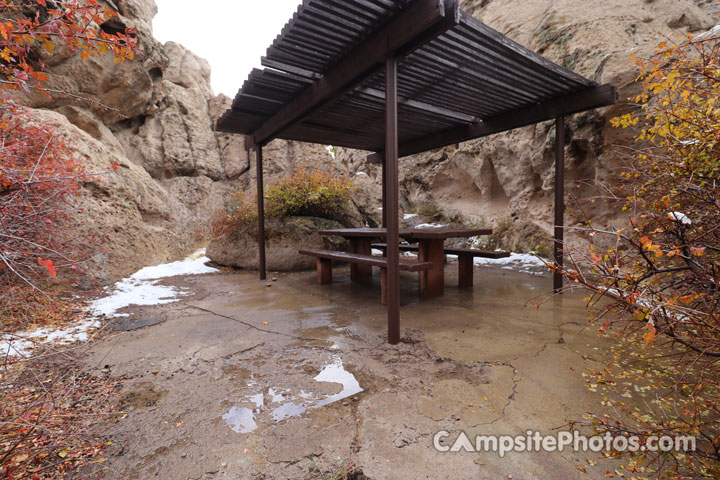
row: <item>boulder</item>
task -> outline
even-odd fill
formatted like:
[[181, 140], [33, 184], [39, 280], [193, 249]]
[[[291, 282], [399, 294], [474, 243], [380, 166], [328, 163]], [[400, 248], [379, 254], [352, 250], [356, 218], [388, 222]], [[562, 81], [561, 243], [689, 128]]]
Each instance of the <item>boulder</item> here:
[[[283, 220], [271, 219], [266, 220], [266, 255], [267, 269], [271, 271], [291, 271], [311, 269], [315, 267], [315, 257], [297, 254], [299, 248], [319, 248], [335, 250], [345, 249], [345, 242], [341, 237], [320, 235], [316, 232], [324, 229], [343, 228], [342, 224], [334, 221], [315, 217], [291, 217]], [[258, 270], [258, 255], [257, 228], [251, 227], [224, 235], [211, 241], [206, 252], [207, 257], [218, 264], [237, 268]]]
[[[193, 237], [182, 232], [179, 226], [184, 218], [191, 218], [191, 214], [185, 205], [175, 200], [164, 188], [152, 181], [148, 173], [122, 156], [117, 149], [105, 144], [69, 122], [65, 116], [56, 112], [34, 109], [29, 109], [26, 113], [28, 121], [52, 127], [57, 138], [61, 139], [73, 150], [77, 161], [83, 165], [87, 174], [75, 199], [77, 210], [75, 223], [79, 229], [74, 234], [92, 244], [87, 254], [92, 260], [85, 270], [88, 275], [87, 282], [82, 283], [88, 287], [95, 283], [103, 284], [131, 274], [141, 265], [157, 264], [180, 257], [194, 247]], [[184, 223], [184, 228], [190, 230], [190, 222]]]

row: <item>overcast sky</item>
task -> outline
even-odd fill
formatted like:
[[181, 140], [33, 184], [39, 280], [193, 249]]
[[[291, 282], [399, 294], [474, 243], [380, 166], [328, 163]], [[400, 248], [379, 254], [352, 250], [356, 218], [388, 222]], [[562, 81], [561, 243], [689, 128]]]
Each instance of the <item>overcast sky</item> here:
[[216, 94], [223, 93], [233, 98], [252, 68], [260, 66], [260, 57], [265, 55], [266, 49], [295, 11], [302, 0], [201, 0], [155, 0], [159, 9], [153, 23], [154, 35], [161, 42], [174, 41], [181, 44], [210, 63], [212, 70], [212, 88]]

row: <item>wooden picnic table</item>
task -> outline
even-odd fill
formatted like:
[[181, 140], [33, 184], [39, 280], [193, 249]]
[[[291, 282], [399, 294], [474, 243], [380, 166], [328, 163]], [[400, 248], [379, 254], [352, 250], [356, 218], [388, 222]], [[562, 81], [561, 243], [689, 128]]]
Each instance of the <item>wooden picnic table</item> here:
[[[419, 272], [420, 278], [420, 296], [425, 297], [441, 296], [444, 292], [444, 265], [445, 261], [444, 242], [446, 238], [465, 238], [480, 235], [492, 235], [492, 229], [476, 229], [441, 227], [428, 227], [424, 228], [402, 228], [398, 235], [405, 240], [418, 243], [418, 260], [424, 262], [432, 262], [432, 268]], [[386, 238], [388, 232], [383, 228], [346, 228], [346, 229], [319, 230], [320, 235], [338, 235], [350, 240], [353, 253], [371, 255], [372, 239]], [[372, 276], [372, 266], [368, 265], [351, 264], [351, 278], [355, 280]]]

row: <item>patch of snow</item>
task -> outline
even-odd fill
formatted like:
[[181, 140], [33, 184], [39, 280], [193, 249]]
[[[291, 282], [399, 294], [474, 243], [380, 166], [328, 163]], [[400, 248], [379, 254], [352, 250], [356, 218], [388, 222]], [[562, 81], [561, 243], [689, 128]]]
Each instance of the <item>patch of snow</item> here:
[[177, 301], [177, 297], [186, 293], [174, 287], [155, 285], [159, 279], [180, 275], [200, 274], [217, 272], [218, 270], [204, 265], [209, 260], [205, 255], [205, 249], [200, 249], [185, 260], [143, 268], [131, 276], [106, 289], [110, 294], [90, 303], [89, 310], [93, 318], [68, 326], [40, 328], [32, 331], [4, 335], [0, 336], [0, 355], [17, 356], [28, 356], [37, 344], [50, 344], [65, 345], [77, 342], [87, 341], [90, 331], [101, 326], [96, 317], [103, 315], [118, 317], [124, 317], [129, 315], [115, 313], [120, 309], [129, 305], [147, 305], [162, 304]]
[[138, 280], [152, 280], [182, 275], [188, 275], [212, 273], [219, 272], [214, 268], [205, 265], [209, 260], [205, 255], [205, 249], [201, 249], [183, 260], [161, 265], [146, 267], [133, 274], [130, 278]]
[[414, 218], [418, 216], [419, 215], [415, 213], [411, 213], [409, 214], [404, 214], [403, 217], [404, 220], [408, 220]]
[[425, 223], [417, 225], [413, 228], [441, 228], [446, 227], [449, 225], [445, 224]]
[[334, 146], [330, 145], [326, 145], [325, 147], [326, 149], [333, 159], [337, 158], [336, 157], [336, 151]]
[[717, 35], [720, 34], [720, 25], [716, 25], [707, 31], [695, 36], [694, 39], [696, 41], [703, 40]]
[[468, 240], [471, 248], [480, 249], [482, 249], [486, 247], [487, 237], [481, 236], [471, 236], [473, 237], [468, 237]]
[[368, 177], [368, 174], [362, 171], [357, 171], [359, 172], [356, 172], [355, 176], [364, 176]]
[[20, 332], [13, 334], [2, 335], [0, 338], [0, 356], [12, 356], [27, 357], [38, 344], [50, 344], [65, 345], [81, 341], [88, 341], [89, 331], [100, 326], [99, 320], [91, 319], [68, 326], [40, 328], [29, 332]]
[[512, 253], [509, 257], [495, 259], [476, 257], [474, 260], [474, 265], [492, 265], [499, 266], [504, 269], [515, 270], [526, 273], [541, 275], [547, 271], [547, 265], [545, 261], [535, 255], [527, 254]]
[[104, 290], [109, 294], [90, 303], [89, 310], [93, 316], [118, 316], [117, 311], [130, 305], [155, 305], [171, 303], [177, 301], [179, 297], [188, 293], [171, 286], [156, 285], [160, 279], [181, 275], [191, 275], [211, 273], [219, 271], [204, 264], [210, 260], [205, 255], [205, 249], [201, 249], [184, 260], [144, 268]]
[[[382, 256], [384, 255], [384, 251], [379, 249], [372, 249], [370, 254], [377, 256]], [[400, 255], [403, 256], [416, 257], [417, 255], [418, 254], [408, 251], [400, 251]]]
[[186, 294], [174, 287], [157, 285], [152, 282], [129, 279], [125, 279], [115, 284], [113, 292], [109, 295], [96, 300], [91, 303], [90, 308], [92, 315], [96, 316], [104, 316], [114, 317], [117, 310], [124, 308], [130, 305], [157, 305], [175, 302], [178, 296]]
[[678, 221], [682, 224], [685, 225], [691, 225], [692, 223], [691, 219], [688, 216], [681, 212], [668, 212], [668, 216], [671, 220]]

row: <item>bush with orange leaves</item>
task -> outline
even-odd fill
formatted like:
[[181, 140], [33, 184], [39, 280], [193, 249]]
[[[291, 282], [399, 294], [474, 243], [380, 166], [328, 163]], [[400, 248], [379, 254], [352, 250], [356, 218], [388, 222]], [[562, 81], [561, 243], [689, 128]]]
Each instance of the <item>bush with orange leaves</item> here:
[[711, 32], [702, 37], [674, 39], [661, 43], [653, 58], [633, 60], [639, 65], [642, 92], [633, 100], [636, 110], [612, 120], [614, 127], [637, 129], [636, 144], [627, 147], [628, 166], [620, 179], [617, 198], [629, 218], [625, 228], [598, 229], [589, 222], [587, 228], [578, 229], [592, 241], [611, 239], [612, 248], [591, 247], [586, 253], [567, 248], [571, 261], [564, 271], [571, 288], [582, 287], [592, 292], [590, 300], [603, 333], [613, 336], [618, 345], [605, 368], [591, 372], [588, 377], [589, 388], [605, 393], [605, 401], [617, 414], [614, 418], [594, 417], [594, 424], [602, 431], [641, 436], [690, 435], [697, 438], [696, 451], [614, 453], [632, 456], [625, 468], [632, 474], [652, 474], [662, 478], [720, 478], [720, 38]]

